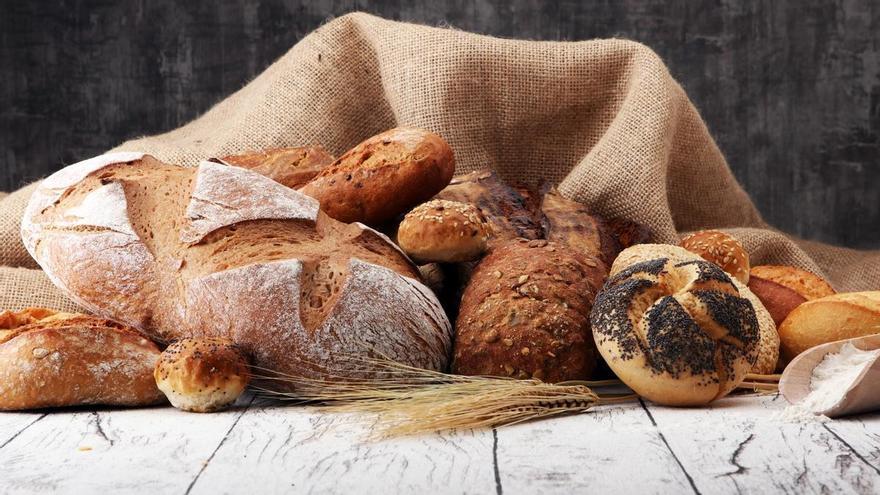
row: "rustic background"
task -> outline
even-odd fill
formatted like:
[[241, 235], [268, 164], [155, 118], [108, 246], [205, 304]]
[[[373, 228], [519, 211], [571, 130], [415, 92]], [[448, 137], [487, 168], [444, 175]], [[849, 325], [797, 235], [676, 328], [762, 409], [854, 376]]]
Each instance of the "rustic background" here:
[[248, 81], [310, 31], [330, 18], [357, 9], [388, 17], [508, 37], [555, 40], [572, 40], [618, 36], [645, 42], [659, 53], [699, 108], [738, 177], [769, 222], [801, 237], [857, 247], [880, 248], [880, 5], [870, 0], [710, 1], [674, 0], [575, 1], [493, 0], [436, 2], [245, 0], [238, 2], [152, 0], [121, 2], [106, 0], [27, 2], [0, 0], [0, 189], [12, 189], [70, 163], [95, 155], [127, 138], [168, 130], [188, 121]]

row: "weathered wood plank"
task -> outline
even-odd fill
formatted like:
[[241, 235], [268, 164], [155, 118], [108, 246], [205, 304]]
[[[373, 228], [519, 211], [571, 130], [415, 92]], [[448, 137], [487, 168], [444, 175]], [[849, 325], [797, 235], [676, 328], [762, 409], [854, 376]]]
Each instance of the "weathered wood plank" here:
[[492, 460], [492, 433], [488, 430], [479, 432], [465, 431], [379, 441], [365, 440], [374, 431], [371, 425], [363, 420], [344, 415], [322, 414], [313, 409], [296, 407], [264, 407], [252, 409], [241, 419], [194, 484], [190, 493], [198, 494], [235, 493], [252, 492], [257, 485], [260, 493], [492, 493], [495, 489]]
[[518, 425], [498, 430], [497, 454], [500, 484], [503, 493], [692, 493], [689, 481], [644, 411], [637, 404], [601, 408], [589, 413], [546, 421]]
[[696, 488], [702, 493], [746, 493], [769, 492], [802, 493], [877, 493], [880, 488], [880, 474], [819, 422], [787, 423], [773, 417], [788, 404], [779, 396], [740, 396], [723, 399], [712, 407], [697, 409], [678, 409], [646, 405], [645, 409], [656, 422], [672, 450], [693, 479]]
[[872, 466], [880, 475], [880, 412], [869, 415], [862, 415], [846, 418], [841, 418], [825, 424], [824, 427], [837, 437], [840, 441], [846, 444], [860, 457], [862, 461]]
[[4, 412], [0, 414], [0, 450], [26, 429], [42, 419], [46, 415], [43, 413], [26, 413]]
[[0, 477], [3, 493], [96, 493], [110, 489], [115, 493], [183, 493], [244, 411], [240, 409], [210, 415], [188, 414], [166, 407], [148, 409], [63, 412], [50, 414], [23, 431], [0, 450]]

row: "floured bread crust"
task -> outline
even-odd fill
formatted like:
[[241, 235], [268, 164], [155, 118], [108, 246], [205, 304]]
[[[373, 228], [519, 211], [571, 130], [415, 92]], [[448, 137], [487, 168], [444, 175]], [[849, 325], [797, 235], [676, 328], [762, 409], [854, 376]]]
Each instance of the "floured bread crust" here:
[[20, 410], [93, 404], [133, 406], [155, 404], [164, 400], [153, 379], [153, 369], [160, 353], [155, 344], [134, 330], [101, 318], [79, 314], [56, 313], [31, 309], [18, 313], [3, 312], [0, 316], [0, 392], [0, 410]]
[[251, 171], [206, 161], [194, 169], [185, 169], [147, 157], [116, 163], [111, 159], [93, 160], [89, 166], [73, 165], [77, 173], [61, 170], [62, 179], [48, 178], [51, 190], [38, 189], [21, 227], [26, 246], [51, 279], [74, 300], [97, 314], [130, 324], [163, 342], [194, 336], [229, 337], [252, 357], [256, 366], [290, 374], [332, 369], [338, 375], [355, 366], [344, 358], [373, 352], [420, 368], [445, 369], [451, 338], [451, 327], [434, 294], [421, 283], [417, 269], [403, 253], [385, 237], [362, 225], [340, 223], [319, 211], [317, 201]]

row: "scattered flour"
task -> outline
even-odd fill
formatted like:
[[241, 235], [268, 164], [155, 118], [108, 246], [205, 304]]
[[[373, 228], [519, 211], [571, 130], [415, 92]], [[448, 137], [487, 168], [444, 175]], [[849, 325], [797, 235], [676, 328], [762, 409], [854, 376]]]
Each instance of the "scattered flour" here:
[[854, 347], [851, 343], [847, 343], [841, 348], [840, 352], [827, 354], [824, 358], [813, 370], [810, 385], [811, 391], [801, 402], [794, 404], [777, 414], [775, 419], [787, 422], [828, 421], [828, 417], [822, 414], [844, 398], [850, 388], [864, 371], [880, 354], [880, 350], [865, 351]]

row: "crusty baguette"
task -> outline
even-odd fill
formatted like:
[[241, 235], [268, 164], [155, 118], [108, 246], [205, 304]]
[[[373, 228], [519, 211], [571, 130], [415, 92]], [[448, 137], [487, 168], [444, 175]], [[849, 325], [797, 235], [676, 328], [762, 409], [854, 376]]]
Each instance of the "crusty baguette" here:
[[[375, 352], [413, 366], [442, 370], [447, 363], [451, 336], [450, 324], [434, 294], [420, 282], [417, 269], [389, 239], [364, 225], [341, 223], [320, 212], [316, 200], [249, 170], [206, 161], [194, 169], [173, 166], [136, 152], [100, 156], [68, 167], [45, 179], [32, 196], [22, 223], [23, 242], [48, 275], [71, 298], [93, 312], [141, 329], [157, 341], [168, 342], [187, 337], [224, 337], [233, 340], [259, 367], [289, 374], [317, 374], [329, 367], [332, 374], [354, 371], [351, 357]], [[285, 387], [278, 380], [267, 385]]]
[[455, 163], [452, 149], [440, 136], [425, 130], [410, 128], [396, 128], [368, 139], [347, 152], [300, 189], [305, 194], [315, 198], [320, 202], [321, 209], [331, 217], [343, 222], [361, 222], [369, 225], [378, 226], [408, 211], [416, 205], [429, 199], [449, 184], [455, 169]]
[[[0, 333], [0, 410], [18, 410], [93, 404], [135, 406], [155, 404], [165, 400], [153, 378], [153, 369], [161, 353], [155, 344], [134, 330], [104, 319], [80, 314], [62, 314], [54, 315], [27, 310], [17, 314], [7, 312], [0, 316], [5, 328]], [[14, 322], [32, 321], [20, 325]]]
[[812, 347], [825, 343], [880, 333], [880, 291], [871, 291], [867, 292], [841, 293], [807, 301], [796, 308], [788, 315], [779, 328], [782, 351], [782, 358], [786, 363], [802, 352]]
[[248, 152], [236, 155], [231, 155], [216, 159], [218, 162], [249, 169], [274, 180], [288, 187], [296, 189], [302, 186], [315, 177], [333, 162], [334, 158], [321, 147], [310, 146], [308, 147], [278, 148], [261, 151]]

